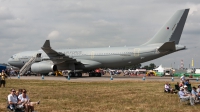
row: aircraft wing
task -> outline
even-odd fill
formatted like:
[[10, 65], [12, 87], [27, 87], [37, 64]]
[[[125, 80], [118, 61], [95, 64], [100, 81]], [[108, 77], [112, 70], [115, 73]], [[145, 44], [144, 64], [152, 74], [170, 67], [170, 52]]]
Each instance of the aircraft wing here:
[[52, 49], [50, 45], [50, 41], [48, 40], [46, 40], [44, 44], [41, 48], [50, 58], [50, 60], [51, 60], [55, 63], [61, 63], [66, 61], [75, 62], [76, 62], [76, 59], [74, 59], [71, 57], [67, 56], [64, 54], [60, 52], [58, 52]]

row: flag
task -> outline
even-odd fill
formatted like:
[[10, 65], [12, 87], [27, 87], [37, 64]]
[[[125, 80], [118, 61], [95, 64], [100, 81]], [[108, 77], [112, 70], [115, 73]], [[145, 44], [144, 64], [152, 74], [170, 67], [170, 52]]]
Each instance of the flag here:
[[191, 66], [193, 67], [194, 66], [194, 62], [192, 58], [192, 62]]

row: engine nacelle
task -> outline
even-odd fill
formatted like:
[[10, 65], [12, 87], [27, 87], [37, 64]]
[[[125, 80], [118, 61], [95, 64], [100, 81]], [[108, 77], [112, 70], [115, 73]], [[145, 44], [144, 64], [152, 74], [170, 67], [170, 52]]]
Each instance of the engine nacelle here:
[[40, 63], [35, 63], [31, 65], [31, 71], [35, 73], [47, 73], [52, 72], [57, 70], [57, 66], [55, 65], [49, 64], [51, 63], [44, 63], [38, 62]]

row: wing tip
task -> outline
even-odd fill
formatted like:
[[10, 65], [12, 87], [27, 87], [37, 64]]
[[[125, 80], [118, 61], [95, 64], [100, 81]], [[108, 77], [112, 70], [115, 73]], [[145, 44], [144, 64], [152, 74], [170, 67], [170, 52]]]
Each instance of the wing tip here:
[[50, 40], [46, 40], [43, 46], [41, 47], [44, 48], [51, 48], [50, 45]]

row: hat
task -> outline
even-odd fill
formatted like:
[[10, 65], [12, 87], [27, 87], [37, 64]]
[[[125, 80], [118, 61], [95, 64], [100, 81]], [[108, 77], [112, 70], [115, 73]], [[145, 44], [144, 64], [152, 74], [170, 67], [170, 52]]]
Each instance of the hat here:
[[184, 89], [185, 88], [188, 86], [184, 85]]
[[185, 88], [181, 87], [180, 86], [180, 90], [183, 90]]

